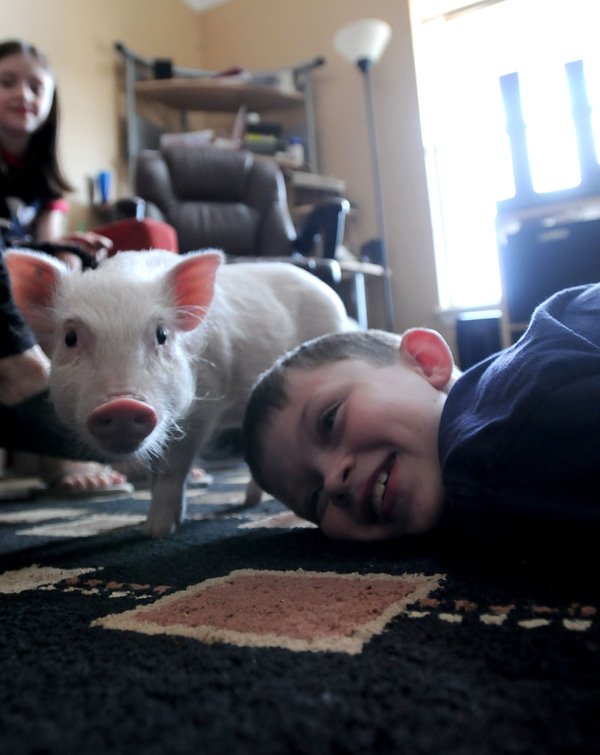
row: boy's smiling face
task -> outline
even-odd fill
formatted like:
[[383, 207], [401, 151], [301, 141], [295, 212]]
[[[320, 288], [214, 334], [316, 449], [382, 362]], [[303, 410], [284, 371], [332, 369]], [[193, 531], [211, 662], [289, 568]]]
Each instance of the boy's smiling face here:
[[394, 364], [380, 367], [354, 358], [338, 361], [310, 370], [290, 369], [287, 390], [290, 401], [284, 409], [274, 412], [264, 432], [264, 473], [272, 492], [299, 515], [319, 524], [325, 534], [341, 539], [375, 540], [426, 532], [436, 524], [445, 503], [437, 447], [438, 428], [446, 394], [443, 389], [451, 382], [452, 359], [447, 349], [441, 357], [442, 365], [422, 355], [399, 354]]

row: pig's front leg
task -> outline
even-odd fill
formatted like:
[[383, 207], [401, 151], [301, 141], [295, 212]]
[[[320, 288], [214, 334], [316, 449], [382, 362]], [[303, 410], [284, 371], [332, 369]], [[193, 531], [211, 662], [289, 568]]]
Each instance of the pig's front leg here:
[[186, 507], [185, 494], [186, 480], [194, 458], [196, 449], [196, 438], [187, 433], [183, 438], [170, 443], [159, 463], [152, 480], [151, 493], [151, 503], [144, 529], [145, 534], [156, 538], [165, 537], [173, 533], [184, 520]]

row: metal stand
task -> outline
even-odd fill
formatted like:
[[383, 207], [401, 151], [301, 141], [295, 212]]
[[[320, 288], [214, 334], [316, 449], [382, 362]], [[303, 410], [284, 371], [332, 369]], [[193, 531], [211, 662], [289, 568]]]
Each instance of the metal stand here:
[[[213, 78], [217, 75], [215, 71], [200, 69], [193, 69], [175, 66], [169, 60], [144, 58], [131, 51], [122, 42], [116, 42], [114, 48], [123, 57], [125, 68], [125, 83], [127, 126], [127, 153], [130, 181], [133, 181], [136, 155], [144, 146], [140, 137], [141, 124], [136, 105], [136, 83], [150, 79], [188, 78]], [[253, 75], [264, 79], [270, 76], [276, 77], [284, 73], [291, 75], [296, 89], [303, 94], [304, 102], [305, 153], [308, 169], [313, 172], [318, 172], [315, 120], [315, 108], [311, 72], [325, 63], [325, 58], [319, 57], [288, 68], [275, 69], [268, 71], [251, 72]], [[186, 113], [182, 110], [182, 124], [185, 124]]]
[[384, 310], [387, 330], [394, 332], [393, 296], [391, 286], [391, 272], [389, 267], [386, 237], [383, 199], [379, 166], [378, 148], [377, 144], [371, 88], [370, 75], [371, 61], [367, 59], [360, 59], [357, 64], [364, 76], [366, 108], [369, 134], [376, 208], [378, 225], [380, 237], [381, 264], [384, 270], [383, 275]]

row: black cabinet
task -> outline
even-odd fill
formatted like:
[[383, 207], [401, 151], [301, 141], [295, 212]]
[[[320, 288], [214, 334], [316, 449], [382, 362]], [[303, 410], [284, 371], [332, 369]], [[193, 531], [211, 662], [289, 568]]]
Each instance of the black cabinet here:
[[511, 333], [505, 333], [504, 341], [513, 342], [525, 328], [534, 308], [546, 298], [561, 289], [582, 284], [600, 282], [600, 218], [559, 224], [548, 227], [535, 223], [523, 226], [517, 233], [509, 234], [499, 246], [499, 257], [504, 301], [503, 308], [505, 326]]

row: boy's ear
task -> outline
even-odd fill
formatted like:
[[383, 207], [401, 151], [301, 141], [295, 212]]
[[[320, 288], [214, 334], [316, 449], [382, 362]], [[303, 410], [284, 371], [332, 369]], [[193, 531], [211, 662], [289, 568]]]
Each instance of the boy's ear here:
[[449, 347], [440, 334], [433, 330], [421, 328], [414, 328], [403, 332], [400, 348], [400, 353], [411, 359], [418, 364], [429, 383], [438, 390], [444, 390], [448, 385], [452, 377], [454, 366], [453, 356]]

